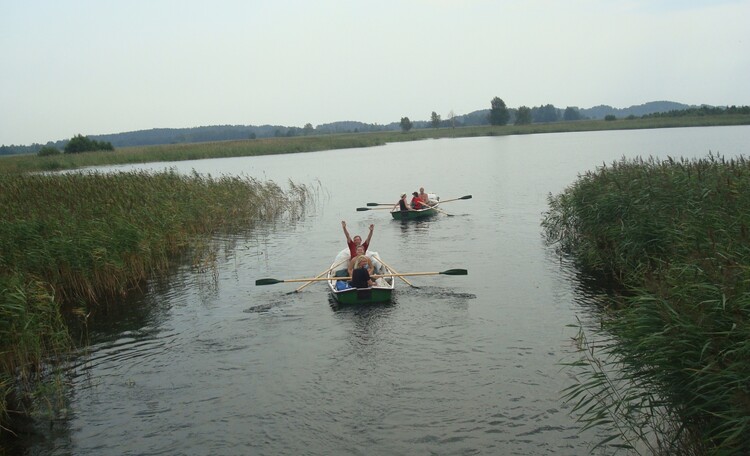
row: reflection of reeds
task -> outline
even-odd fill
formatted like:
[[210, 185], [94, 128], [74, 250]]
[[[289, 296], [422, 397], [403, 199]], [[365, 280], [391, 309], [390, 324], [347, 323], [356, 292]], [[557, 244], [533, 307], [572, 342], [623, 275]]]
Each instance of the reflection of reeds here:
[[[730, 160], [712, 155], [700, 160], [623, 160], [579, 177], [578, 181], [559, 195], [549, 198], [550, 208], [542, 221], [549, 241], [573, 256], [581, 268], [614, 277], [623, 288], [614, 311], [603, 327], [612, 338], [601, 332], [596, 355], [589, 349], [586, 362], [592, 366], [606, 361], [619, 369], [594, 368], [588, 379], [570, 388], [568, 398], [588, 404], [580, 409], [589, 422], [611, 425], [611, 416], [667, 410], [670, 422], [668, 435], [657, 435], [662, 449], [674, 451], [677, 444], [713, 454], [748, 454], [750, 445], [750, 337], [750, 161], [742, 157]], [[617, 394], [601, 392], [620, 382], [625, 379], [631, 391]], [[611, 400], [589, 404], [587, 400], [598, 395], [634, 400]], [[612, 381], [613, 371], [621, 378]]]
[[13, 400], [17, 387], [13, 380], [30, 376], [44, 359], [67, 348], [67, 334], [60, 316], [60, 304], [67, 303], [79, 307], [120, 296], [149, 276], [166, 271], [174, 254], [193, 247], [211, 259], [203, 241], [210, 235], [248, 230], [258, 220], [272, 220], [287, 212], [295, 213], [303, 209], [309, 195], [305, 186], [291, 183], [288, 193], [272, 182], [263, 182], [241, 177], [207, 177], [196, 174], [185, 176], [172, 172], [157, 173], [130, 172], [117, 174], [77, 173], [54, 175], [3, 175], [0, 179], [0, 291], [0, 347], [0, 386], [12, 408], [19, 407], [22, 401]]

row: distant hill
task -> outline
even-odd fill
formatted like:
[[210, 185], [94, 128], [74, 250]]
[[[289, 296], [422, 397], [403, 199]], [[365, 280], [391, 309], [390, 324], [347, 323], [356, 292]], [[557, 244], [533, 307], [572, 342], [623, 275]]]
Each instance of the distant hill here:
[[[232, 125], [206, 126], [187, 128], [160, 128], [102, 135], [88, 135], [92, 140], [109, 142], [116, 148], [123, 147], [236, 140], [284, 136], [299, 136], [307, 134], [323, 134], [386, 131], [400, 130], [400, 119], [387, 125], [371, 124], [355, 121], [343, 121], [317, 125], [312, 132], [303, 128], [274, 125], [253, 126], [249, 125]], [[683, 110], [697, 107], [680, 103], [667, 101], [656, 101], [624, 108], [615, 108], [604, 104], [590, 108], [575, 108], [580, 119], [602, 119], [609, 114], [620, 118], [631, 116], [639, 117], [655, 113]], [[449, 119], [442, 119], [440, 127], [486, 125], [488, 121], [489, 109], [483, 109]], [[551, 105], [531, 108], [534, 122], [546, 122], [564, 119], [565, 108], [557, 108]], [[34, 144], [29, 146], [0, 145], [0, 155], [38, 152], [42, 145]], [[432, 127], [429, 121], [411, 119], [414, 129]], [[62, 150], [68, 142], [66, 140], [51, 141], [46, 144]], [[515, 109], [510, 108], [512, 122], [515, 117]]]
[[659, 112], [665, 112], [682, 110], [699, 107], [675, 102], [665, 101], [655, 101], [620, 109], [605, 105], [601, 105], [586, 109], [579, 109], [579, 111], [584, 117], [592, 119], [603, 119], [608, 115], [614, 115], [618, 118], [624, 118], [630, 116], [634, 116], [638, 117]]

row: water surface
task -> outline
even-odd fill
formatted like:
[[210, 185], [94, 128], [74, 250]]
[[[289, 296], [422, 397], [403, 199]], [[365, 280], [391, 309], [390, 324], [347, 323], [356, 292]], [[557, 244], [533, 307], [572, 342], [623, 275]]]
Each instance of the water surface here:
[[[571, 359], [577, 318], [587, 320], [589, 300], [572, 270], [544, 244], [539, 224], [549, 196], [572, 184], [579, 174], [624, 157], [706, 157], [710, 151], [729, 157], [747, 153], [750, 127], [715, 127], [430, 140], [363, 149], [115, 167], [119, 170], [172, 168], [214, 175], [242, 174], [285, 184], [289, 180], [313, 187], [317, 201], [304, 216], [258, 228], [251, 236], [217, 240], [222, 247], [216, 266], [202, 270], [185, 265], [168, 278], [151, 282], [143, 294], [134, 294], [118, 309], [96, 316], [89, 325], [91, 344], [72, 369], [68, 411], [30, 444], [32, 454], [233, 455], [324, 455], [475, 454], [582, 455], [598, 440], [594, 432], [581, 433], [559, 393], [573, 381], [560, 362]], [[399, 272], [437, 272], [455, 268], [468, 268], [469, 276], [437, 275], [409, 278], [418, 290], [399, 282], [392, 305], [333, 309], [322, 281], [289, 296], [299, 283], [255, 287], [255, 279], [268, 277], [280, 279], [314, 277], [327, 268], [344, 243], [340, 221], [347, 220], [351, 233], [365, 235], [370, 224], [376, 225], [371, 248]], [[355, 211], [368, 202], [395, 203], [401, 193], [416, 191], [421, 185], [445, 199], [473, 195], [472, 199], [450, 202], [441, 207], [450, 214], [419, 222], [392, 221], [386, 211]]]

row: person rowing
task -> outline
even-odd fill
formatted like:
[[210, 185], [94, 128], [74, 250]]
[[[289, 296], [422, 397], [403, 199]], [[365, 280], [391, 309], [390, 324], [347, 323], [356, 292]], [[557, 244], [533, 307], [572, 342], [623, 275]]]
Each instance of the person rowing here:
[[393, 207], [390, 212], [396, 211], [397, 206], [401, 212], [409, 211], [412, 210], [410, 205], [407, 201], [407, 194], [403, 192], [399, 200]]

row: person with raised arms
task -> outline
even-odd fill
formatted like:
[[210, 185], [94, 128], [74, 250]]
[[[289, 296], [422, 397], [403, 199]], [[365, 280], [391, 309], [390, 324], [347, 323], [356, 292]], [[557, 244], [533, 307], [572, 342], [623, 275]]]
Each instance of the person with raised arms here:
[[346, 226], [346, 221], [341, 222], [346, 239], [350, 254], [350, 259], [356, 258], [357, 254], [357, 247], [362, 246], [365, 253], [368, 248], [373, 234], [374, 228], [374, 224], [370, 224], [369, 229], [369, 233], [367, 238], [363, 244], [362, 239], [359, 235], [356, 235], [352, 238], [349, 233]]

